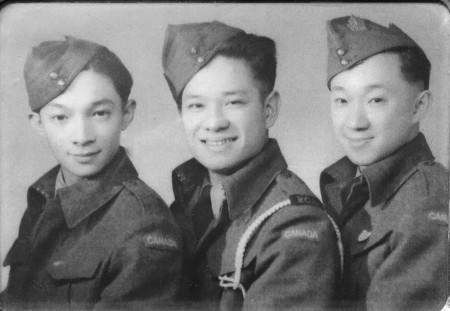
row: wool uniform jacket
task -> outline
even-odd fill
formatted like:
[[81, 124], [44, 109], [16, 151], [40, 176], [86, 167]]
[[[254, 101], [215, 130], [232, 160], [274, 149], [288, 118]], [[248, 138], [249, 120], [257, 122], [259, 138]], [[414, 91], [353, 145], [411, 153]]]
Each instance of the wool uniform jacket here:
[[140, 309], [166, 305], [175, 301], [179, 291], [182, 261], [180, 232], [168, 208], [159, 196], [140, 180], [122, 146], [113, 160], [102, 173], [95, 177], [58, 190], [55, 196], [55, 182], [60, 166], [53, 168], [28, 189], [28, 207], [22, 219], [18, 237], [7, 255], [4, 265], [10, 267], [9, 281], [6, 289], [1, 295], [0, 300], [5, 310], [38, 309], [75, 310], [96, 309]]
[[193, 159], [176, 168], [173, 173], [173, 184], [175, 200], [171, 208], [184, 231], [189, 264], [186, 270], [191, 274], [186, 278], [190, 283], [189, 290], [186, 294], [189, 300], [185, 309], [202, 310], [304, 310], [326, 310], [330, 305], [335, 287], [339, 281], [340, 265], [338, 238], [332, 223], [314, 195], [296, 175], [289, 171], [276, 141], [271, 139], [261, 152], [243, 167], [222, 182], [226, 198], [223, 202], [218, 219], [213, 218], [209, 198], [206, 204], [202, 203], [202, 194], [207, 188], [208, 172], [200, 163]]
[[448, 170], [435, 161], [423, 135], [419, 134], [416, 138], [399, 149], [387, 158], [361, 169], [361, 173], [368, 182], [369, 200], [350, 210], [343, 202], [342, 194], [356, 173], [356, 166], [346, 157], [324, 170], [321, 176], [321, 188], [324, 204], [338, 218], [346, 253], [341, 305], [351, 310], [429, 310], [441, 310], [447, 297], [448, 211]]

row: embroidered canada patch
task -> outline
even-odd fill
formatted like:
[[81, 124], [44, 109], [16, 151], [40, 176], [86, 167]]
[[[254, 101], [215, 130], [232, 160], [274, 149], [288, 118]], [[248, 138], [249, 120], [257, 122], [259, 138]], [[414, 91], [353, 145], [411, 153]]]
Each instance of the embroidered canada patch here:
[[319, 241], [319, 239], [318, 234], [316, 230], [304, 229], [292, 229], [284, 231], [283, 236], [285, 239], [298, 238], [305, 238], [311, 240]]
[[437, 212], [429, 212], [428, 215], [428, 217], [430, 220], [442, 222], [446, 224], [448, 223], [447, 216], [446, 214]]
[[154, 234], [148, 234], [145, 238], [145, 245], [148, 247], [160, 247], [165, 248], [176, 249], [177, 247], [177, 243], [172, 239], [164, 237], [160, 235]]

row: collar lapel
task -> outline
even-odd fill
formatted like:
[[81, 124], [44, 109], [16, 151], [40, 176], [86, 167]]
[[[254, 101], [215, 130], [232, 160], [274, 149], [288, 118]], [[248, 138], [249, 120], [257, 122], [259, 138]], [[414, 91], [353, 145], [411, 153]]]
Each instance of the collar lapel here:
[[366, 178], [369, 186], [370, 200], [372, 206], [376, 206], [385, 201], [395, 193], [400, 186], [413, 174], [418, 163], [425, 161], [433, 160], [434, 158], [430, 150], [423, 134], [419, 132], [419, 135], [399, 149], [392, 155], [385, 159], [373, 164], [362, 170], [362, 172]]
[[99, 208], [108, 202], [123, 188], [123, 181], [138, 177], [137, 172], [128, 157], [124, 148], [120, 147], [116, 155], [109, 165], [99, 174], [91, 178], [79, 182], [73, 185], [59, 189], [58, 193], [62, 208], [68, 228], [73, 228], [84, 219], [90, 215]]
[[230, 219], [234, 220], [240, 216], [246, 209], [251, 208], [262, 195], [280, 172], [288, 167], [283, 157], [276, 140], [270, 139], [260, 154], [255, 157], [241, 169], [232, 175], [225, 178], [223, 185], [225, 191], [229, 212]]

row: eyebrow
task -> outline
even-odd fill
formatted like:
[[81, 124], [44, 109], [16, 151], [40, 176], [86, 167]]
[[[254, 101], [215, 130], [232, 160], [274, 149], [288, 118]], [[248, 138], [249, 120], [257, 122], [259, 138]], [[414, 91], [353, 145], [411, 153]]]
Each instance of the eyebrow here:
[[[387, 89], [386, 85], [379, 83], [375, 83], [377, 84], [371, 84], [363, 88], [366, 90], [369, 91], [376, 89]], [[343, 87], [338, 85], [339, 86], [333, 86], [331, 89], [331, 91], [343, 91], [347, 90]]]
[[232, 95], [244, 95], [248, 93], [246, 90], [242, 89], [240, 90], [236, 90], [224, 92], [223, 95], [227, 96]]
[[114, 103], [111, 99], [107, 98], [103, 98], [99, 100], [94, 102], [92, 105], [94, 107], [96, 107], [102, 105], [114, 105]]

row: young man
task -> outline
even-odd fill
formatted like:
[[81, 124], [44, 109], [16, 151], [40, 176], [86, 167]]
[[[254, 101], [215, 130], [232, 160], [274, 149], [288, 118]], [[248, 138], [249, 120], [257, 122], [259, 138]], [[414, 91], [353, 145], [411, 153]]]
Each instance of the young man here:
[[115, 54], [105, 47], [92, 42], [66, 37], [66, 41], [50, 41], [33, 48], [25, 64], [24, 74], [31, 109], [30, 120], [35, 129], [45, 137], [59, 165], [50, 170], [28, 189], [28, 207], [22, 219], [18, 237], [6, 258], [4, 265], [11, 267], [7, 289], [0, 296], [1, 305], [5, 310], [42, 309], [68, 310], [73, 309], [136, 309], [168, 303], [178, 294], [182, 261], [179, 229], [165, 204], [157, 194], [140, 180], [124, 148], [120, 146], [120, 134], [132, 121], [136, 103], [128, 98], [132, 85], [131, 75]]
[[342, 297], [342, 306], [359, 310], [438, 310], [445, 304], [447, 286], [448, 170], [435, 161], [423, 134], [419, 130], [419, 125], [431, 103], [431, 95], [428, 89], [430, 70], [430, 64], [423, 50], [399, 28], [392, 24], [388, 28], [354, 16], [344, 16], [327, 22], [329, 55], [328, 60], [328, 86], [331, 92], [331, 116], [335, 134], [347, 156], [325, 169], [321, 176], [321, 190], [325, 206], [336, 215], [340, 226], [346, 252]]
[[191, 284], [187, 293], [195, 310], [280, 310], [310, 308], [317, 310], [327, 309], [339, 278], [341, 264], [336, 232], [318, 200], [301, 180], [289, 170], [276, 141], [268, 137], [268, 130], [275, 122], [279, 109], [279, 94], [274, 88], [276, 72], [275, 44], [271, 39], [246, 33], [242, 30], [217, 22], [168, 26], [163, 51], [163, 64], [165, 76], [178, 107], [189, 146], [194, 158], [176, 168], [172, 175], [175, 200], [171, 208], [182, 226], [189, 247], [190, 261], [186, 269]]

